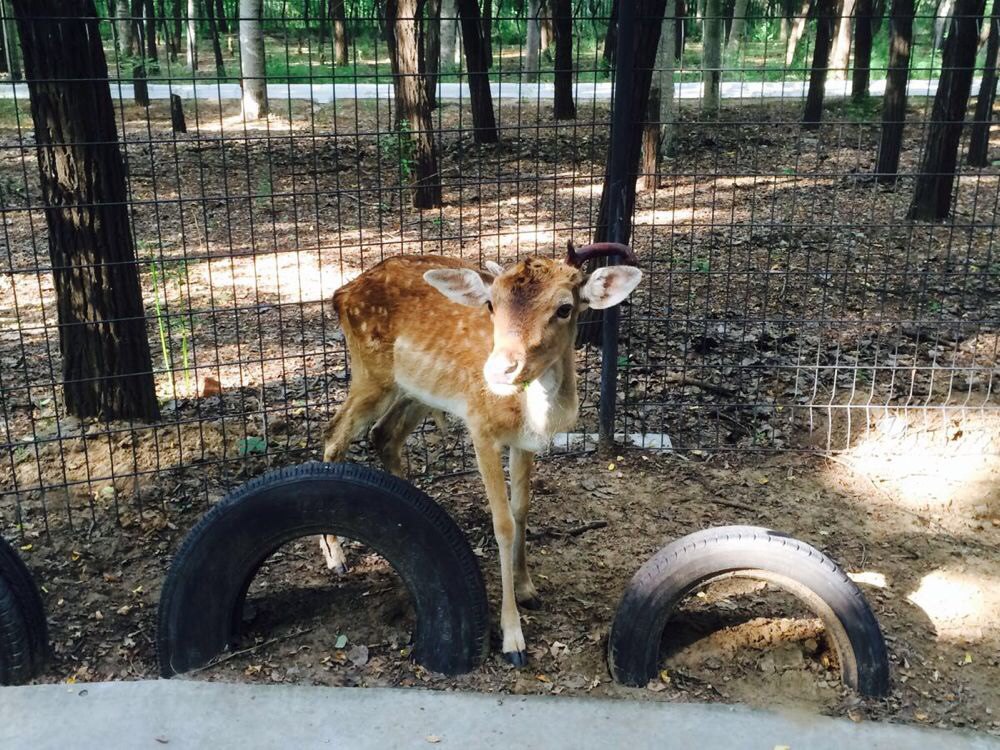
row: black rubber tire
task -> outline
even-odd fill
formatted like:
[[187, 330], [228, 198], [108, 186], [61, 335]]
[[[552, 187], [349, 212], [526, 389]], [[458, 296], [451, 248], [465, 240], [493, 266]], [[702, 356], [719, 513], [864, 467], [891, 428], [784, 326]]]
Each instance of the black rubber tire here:
[[219, 502], [188, 534], [173, 561], [162, 590], [159, 606], [157, 645], [161, 676], [169, 677], [204, 665], [233, 645], [238, 637], [245, 594], [260, 565], [279, 547], [292, 539], [321, 534], [335, 534], [361, 541], [383, 556], [399, 575], [411, 594], [416, 617], [413, 658], [428, 669], [445, 674], [460, 674], [480, 666], [488, 649], [489, 614], [487, 596], [478, 563], [462, 531], [441, 507], [417, 488], [391, 475], [359, 465], [312, 463], [278, 470], [256, 478]]
[[48, 661], [49, 652], [47, 625], [44, 608], [38, 589], [29, 571], [15, 550], [0, 537], [0, 685], [23, 684], [38, 674]]
[[708, 529], [681, 538], [661, 549], [633, 576], [618, 607], [609, 638], [608, 661], [613, 679], [626, 685], [645, 686], [658, 672], [661, 640], [667, 622], [679, 602], [690, 593], [713, 580], [733, 576], [768, 580], [798, 596], [822, 619], [838, 656], [845, 684], [866, 696], [884, 696], [890, 687], [886, 645], [877, 620], [860, 590], [830, 558], [806, 543], [768, 529], [749, 526], [730, 526]]

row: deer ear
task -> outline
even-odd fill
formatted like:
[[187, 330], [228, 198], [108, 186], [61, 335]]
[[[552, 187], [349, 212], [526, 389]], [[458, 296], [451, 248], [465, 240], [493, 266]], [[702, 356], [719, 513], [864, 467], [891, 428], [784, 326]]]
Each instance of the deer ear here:
[[634, 266], [616, 265], [596, 269], [586, 280], [580, 292], [581, 301], [591, 308], [598, 309], [608, 308], [620, 303], [637, 287], [642, 277], [642, 272]]
[[501, 265], [493, 261], [488, 260], [484, 262], [484, 267], [488, 272], [494, 276], [498, 276], [502, 274], [503, 270]]
[[470, 269], [435, 269], [424, 273], [424, 280], [453, 302], [472, 307], [478, 307], [487, 303], [491, 298], [490, 288], [486, 285], [478, 272]]

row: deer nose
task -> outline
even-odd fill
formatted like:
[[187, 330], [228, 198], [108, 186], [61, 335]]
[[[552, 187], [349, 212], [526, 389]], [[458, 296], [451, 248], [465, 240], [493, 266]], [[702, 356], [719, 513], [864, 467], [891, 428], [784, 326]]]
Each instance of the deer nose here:
[[487, 380], [492, 382], [512, 384], [523, 368], [523, 358], [507, 352], [494, 352], [488, 359], [484, 368], [484, 373]]

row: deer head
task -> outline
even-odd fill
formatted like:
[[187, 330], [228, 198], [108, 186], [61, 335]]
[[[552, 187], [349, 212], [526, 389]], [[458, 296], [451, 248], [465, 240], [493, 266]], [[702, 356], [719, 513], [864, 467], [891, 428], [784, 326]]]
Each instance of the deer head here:
[[487, 263], [488, 274], [465, 268], [435, 269], [424, 273], [424, 280], [450, 300], [471, 307], [485, 307], [491, 316], [493, 328], [493, 348], [483, 367], [483, 374], [489, 389], [497, 395], [512, 395], [540, 377], [572, 348], [577, 318], [580, 312], [588, 308], [603, 309], [619, 304], [635, 289], [641, 279], [642, 272], [632, 265], [616, 265], [599, 268], [586, 275], [579, 266], [591, 258], [612, 256], [621, 257], [629, 264], [637, 261], [629, 247], [616, 243], [599, 243], [576, 250], [570, 241], [566, 261], [531, 256], [506, 269], [494, 263]]

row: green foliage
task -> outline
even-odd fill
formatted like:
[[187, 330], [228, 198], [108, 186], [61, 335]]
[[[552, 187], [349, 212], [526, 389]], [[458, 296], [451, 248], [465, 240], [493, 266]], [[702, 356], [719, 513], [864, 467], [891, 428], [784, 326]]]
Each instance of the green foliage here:
[[[190, 354], [189, 340], [193, 333], [191, 320], [175, 313], [165, 312], [171, 289], [176, 289], [178, 297], [182, 299], [188, 276], [188, 265], [186, 259], [168, 260], [151, 257], [147, 260], [149, 266], [150, 280], [153, 290], [155, 316], [156, 320], [164, 369], [170, 372], [174, 372], [173, 343], [175, 338], [179, 338], [180, 355], [184, 381], [184, 393], [191, 393]], [[145, 249], [145, 243], [139, 242], [140, 252]]]
[[267, 442], [264, 438], [256, 436], [249, 436], [237, 442], [237, 448], [240, 456], [245, 456], [255, 454], [264, 454], [267, 450]]
[[398, 132], [379, 135], [379, 149], [382, 159], [397, 164], [401, 181], [408, 182], [412, 176], [414, 167], [415, 152], [416, 148], [412, 136], [410, 125], [407, 120], [402, 120]]

